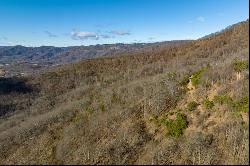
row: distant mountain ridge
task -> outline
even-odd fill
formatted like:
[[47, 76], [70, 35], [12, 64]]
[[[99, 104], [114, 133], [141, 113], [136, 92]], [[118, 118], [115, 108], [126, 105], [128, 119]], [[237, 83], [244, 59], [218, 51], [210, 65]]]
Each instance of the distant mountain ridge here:
[[[12, 60], [21, 60], [33, 62], [39, 61], [42, 62], [63, 63], [72, 61], [69, 57], [73, 59], [81, 59], [92, 58], [102, 56], [113, 55], [116, 53], [128, 52], [151, 46], [158, 45], [174, 44], [186, 42], [186, 40], [178, 40], [174, 41], [161, 42], [151, 43], [144, 43], [126, 44], [120, 43], [114, 44], [110, 44], [83, 46], [56, 47], [52, 46], [29, 47], [19, 45], [13, 46], [0, 46], [0, 61], [11, 61], [11, 59], [7, 59], [11, 56]], [[60, 58], [60, 61], [57, 59]]]
[[27, 47], [19, 45], [15, 46], [0, 46], [0, 65], [4, 67], [8, 72], [8, 76], [20, 75], [20, 73], [27, 73], [29, 74], [35, 71], [37, 71], [41, 68], [48, 67], [61, 64], [70, 63], [80, 60], [89, 59], [105, 56], [115, 56], [119, 54], [135, 52], [139, 52], [141, 50], [157, 48], [163, 46], [169, 46], [182, 43], [188, 42], [190, 40], [174, 40], [176, 41], [171, 41], [151, 43], [144, 43], [126, 44], [120, 43], [114, 44], [110, 44], [83, 46], [58, 47], [51, 46], [31, 47]]

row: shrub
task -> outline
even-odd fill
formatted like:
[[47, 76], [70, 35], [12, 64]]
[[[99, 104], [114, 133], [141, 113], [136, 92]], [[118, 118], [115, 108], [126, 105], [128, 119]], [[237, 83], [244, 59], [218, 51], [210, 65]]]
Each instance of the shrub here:
[[186, 86], [189, 82], [189, 79], [191, 79], [192, 85], [196, 87], [200, 84], [201, 75], [208, 69], [206, 68], [201, 68], [201, 69], [197, 71], [190, 74], [185, 75], [181, 81], [178, 83], [182, 86]]
[[100, 103], [99, 108], [101, 112], [105, 112], [106, 111], [105, 106], [103, 102], [101, 102], [101, 105]]
[[248, 61], [239, 61], [235, 60], [234, 64], [233, 62], [233, 67], [234, 71], [239, 72], [241, 72], [243, 70], [248, 69], [249, 65]]
[[249, 97], [247, 96], [243, 96], [240, 100], [233, 102], [232, 106], [234, 111], [241, 112], [247, 112], [247, 111], [249, 107]]
[[190, 77], [193, 86], [197, 87], [200, 83], [201, 76], [206, 70], [206, 68], [203, 68], [199, 70], [200, 71], [195, 72], [191, 75], [191, 79]]
[[171, 136], [177, 138], [181, 135], [182, 135], [184, 129], [186, 129], [188, 125], [187, 119], [185, 115], [183, 114], [178, 112], [176, 115], [176, 120], [163, 120], [162, 123], [166, 126], [168, 131], [167, 134], [169, 136]]
[[209, 100], [209, 99], [206, 98], [203, 102], [204, 107], [207, 109], [212, 109], [214, 105], [214, 102]]
[[111, 102], [114, 103], [118, 103], [120, 100], [119, 96], [117, 92], [113, 90], [112, 97], [111, 98]]
[[229, 108], [236, 112], [247, 112], [247, 111], [249, 107], [249, 98], [248, 96], [244, 96], [239, 100], [234, 101], [232, 98], [226, 95], [219, 95], [214, 97], [214, 102], [222, 104], [226, 104], [230, 107]]
[[177, 75], [176, 72], [171, 72], [167, 73], [167, 75], [168, 79], [172, 80], [176, 80], [175, 79]]
[[232, 102], [232, 98], [230, 96], [224, 95], [216, 95], [213, 100], [215, 103], [218, 103], [222, 105], [223, 104], [230, 104]]
[[197, 102], [193, 101], [189, 103], [188, 102], [187, 109], [189, 111], [194, 111], [197, 107], [199, 104]]
[[189, 79], [190, 75], [185, 75], [179, 83], [181, 86], [185, 86], [189, 83]]
[[93, 113], [95, 111], [93, 107], [90, 106], [86, 108], [86, 111], [90, 113]]
[[211, 88], [212, 84], [208, 82], [204, 82], [203, 81], [202, 86], [206, 88]]
[[81, 116], [80, 112], [76, 112], [72, 118], [71, 121], [74, 122], [78, 122], [81, 118]]

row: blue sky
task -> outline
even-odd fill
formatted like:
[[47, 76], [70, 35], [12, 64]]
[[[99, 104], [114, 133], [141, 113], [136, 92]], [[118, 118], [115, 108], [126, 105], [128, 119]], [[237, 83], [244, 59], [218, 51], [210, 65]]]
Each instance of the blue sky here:
[[0, 0], [0, 45], [13, 45], [36, 46], [46, 45], [57, 46], [91, 45], [95, 44], [118, 43], [149, 42], [185, 39], [195, 39], [222, 29], [232, 24], [248, 19], [249, 15], [249, 0]]

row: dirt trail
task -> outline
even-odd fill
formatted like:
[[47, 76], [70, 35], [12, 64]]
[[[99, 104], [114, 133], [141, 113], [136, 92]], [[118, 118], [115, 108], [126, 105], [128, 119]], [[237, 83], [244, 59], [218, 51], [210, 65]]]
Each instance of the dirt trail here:
[[194, 97], [195, 89], [196, 89], [195, 86], [194, 87], [191, 80], [191, 76], [189, 79], [189, 83], [187, 85], [188, 91], [189, 89], [188, 94], [188, 99], [195, 100], [195, 95]]
[[[208, 124], [208, 125], [212, 124], [213, 121], [214, 123], [215, 118], [210, 117], [210, 112], [207, 112], [209, 111], [203, 108], [202, 103], [199, 103], [199, 104], [196, 109], [188, 114], [187, 114], [189, 121], [190, 121], [189, 126], [186, 130], [186, 132], [199, 131], [204, 131], [204, 126], [200, 124]], [[195, 101], [197, 102], [201, 100], [200, 96], [197, 96], [196, 94], [197, 90], [194, 85], [193, 87], [191, 80], [191, 76], [189, 79], [189, 83], [187, 85], [188, 90], [187, 95], [184, 100], [186, 101], [182, 103], [186, 103], [186, 104], [191, 101]], [[214, 98], [218, 93], [220, 87], [216, 84], [214, 84], [211, 89], [207, 92], [207, 97], [211, 102]], [[217, 118], [216, 121], [218, 120]]]

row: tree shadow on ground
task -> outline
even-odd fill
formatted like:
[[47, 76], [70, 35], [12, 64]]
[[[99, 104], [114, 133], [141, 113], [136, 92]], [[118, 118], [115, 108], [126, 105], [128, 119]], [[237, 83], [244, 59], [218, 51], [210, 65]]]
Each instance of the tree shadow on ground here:
[[24, 109], [24, 106], [30, 104], [28, 98], [33, 98], [31, 97], [35, 94], [35, 90], [31, 85], [27, 84], [27, 81], [23, 78], [0, 78], [0, 117], [4, 116], [12, 112], [16, 112], [15, 111]]
[[8, 94], [12, 92], [21, 93], [29, 93], [33, 91], [32, 87], [26, 84], [26, 81], [20, 78], [0, 78], [0, 95]]

